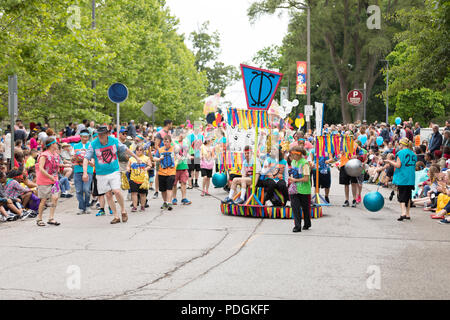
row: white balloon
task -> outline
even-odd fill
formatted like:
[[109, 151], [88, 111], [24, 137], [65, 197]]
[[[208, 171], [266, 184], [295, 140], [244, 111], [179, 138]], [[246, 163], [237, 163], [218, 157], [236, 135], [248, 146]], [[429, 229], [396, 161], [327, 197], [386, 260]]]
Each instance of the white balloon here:
[[292, 102], [292, 106], [294, 106], [294, 107], [299, 105], [299, 101], [296, 99], [295, 98]]

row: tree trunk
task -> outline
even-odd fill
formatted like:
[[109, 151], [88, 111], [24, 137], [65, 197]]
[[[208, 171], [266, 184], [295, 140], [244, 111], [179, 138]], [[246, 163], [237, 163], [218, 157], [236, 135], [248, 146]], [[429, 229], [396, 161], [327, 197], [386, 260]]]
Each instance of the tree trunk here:
[[347, 98], [347, 91], [348, 87], [347, 82], [345, 76], [339, 66], [339, 62], [337, 57], [335, 48], [333, 43], [328, 34], [324, 36], [325, 43], [329, 46], [331, 60], [333, 67], [339, 82], [340, 88], [340, 95], [341, 111], [342, 115], [343, 123], [347, 123], [351, 122], [351, 117], [350, 113], [348, 109], [347, 101], [346, 96]]

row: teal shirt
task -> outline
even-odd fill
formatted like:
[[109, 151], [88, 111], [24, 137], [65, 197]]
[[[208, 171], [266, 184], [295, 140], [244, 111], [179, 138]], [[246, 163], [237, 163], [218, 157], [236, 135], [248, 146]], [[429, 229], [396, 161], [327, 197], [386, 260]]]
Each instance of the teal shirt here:
[[[76, 157], [79, 154], [84, 157], [85, 154], [90, 145], [90, 142], [87, 142], [87, 144], [83, 146], [82, 142], [80, 142], [78, 143], [73, 145], [74, 153]], [[83, 173], [83, 169], [82, 165], [74, 165], [74, 172], [77, 173]], [[92, 166], [88, 166], [87, 172], [89, 173], [93, 173], [93, 168]]]
[[93, 158], [95, 159], [95, 169], [97, 175], [105, 175], [113, 173], [119, 170], [118, 151], [123, 152], [128, 148], [119, 142], [119, 140], [111, 136], [108, 136], [108, 143], [103, 146], [98, 138], [92, 141], [86, 153], [85, 157], [89, 160]]
[[417, 157], [414, 152], [409, 149], [403, 149], [396, 154], [396, 157], [400, 158], [401, 163], [401, 167], [395, 169], [393, 179], [393, 184], [400, 186], [415, 186], [415, 166], [417, 161]]

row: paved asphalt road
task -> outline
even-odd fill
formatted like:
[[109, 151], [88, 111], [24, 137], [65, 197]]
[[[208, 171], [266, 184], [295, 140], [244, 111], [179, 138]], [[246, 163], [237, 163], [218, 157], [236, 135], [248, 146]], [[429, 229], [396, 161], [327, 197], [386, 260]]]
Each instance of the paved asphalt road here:
[[[160, 210], [161, 198], [150, 201], [150, 208], [144, 213], [130, 213], [128, 224], [109, 225], [110, 216], [76, 215], [77, 203], [75, 199], [61, 199], [56, 217], [62, 224], [58, 227], [37, 227], [34, 219], [0, 224], [0, 295], [2, 299], [448, 299], [450, 292], [450, 279], [446, 268], [450, 265], [450, 227], [439, 224], [420, 208], [413, 209], [411, 221], [398, 222], [399, 210], [398, 202], [386, 199], [390, 191], [380, 188], [387, 202], [383, 210], [377, 213], [367, 212], [362, 204], [355, 208], [342, 208], [343, 190], [337, 183], [337, 172], [333, 172], [331, 199], [333, 206], [324, 209], [324, 217], [313, 221], [311, 230], [292, 234], [293, 221], [249, 218], [225, 216], [220, 213], [218, 200], [213, 197], [201, 197], [198, 190], [190, 190], [188, 196], [194, 203], [190, 206], [177, 206], [172, 212]], [[213, 189], [212, 194], [223, 199], [226, 195], [222, 189]], [[375, 185], [364, 185], [364, 191], [375, 190]]]

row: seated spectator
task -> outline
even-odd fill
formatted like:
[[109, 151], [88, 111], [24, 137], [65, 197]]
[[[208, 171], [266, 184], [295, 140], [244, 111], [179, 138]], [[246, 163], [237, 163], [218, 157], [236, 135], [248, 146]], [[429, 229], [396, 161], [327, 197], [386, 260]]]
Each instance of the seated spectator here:
[[[28, 217], [35, 216], [34, 212], [30, 210], [24, 210], [23, 204], [23, 199], [20, 195], [14, 196], [19, 193], [10, 191], [19, 185], [18, 181], [13, 180], [12, 185], [10, 181], [13, 179], [7, 177], [3, 172], [0, 172], [0, 206], [4, 209], [0, 211], [3, 217], [2, 220], [5, 221], [11, 221], [19, 219], [24, 219]], [[26, 196], [28, 196], [28, 201], [31, 194]], [[11, 214], [7, 214], [9, 210]], [[14, 197], [9, 196], [13, 195]]]

